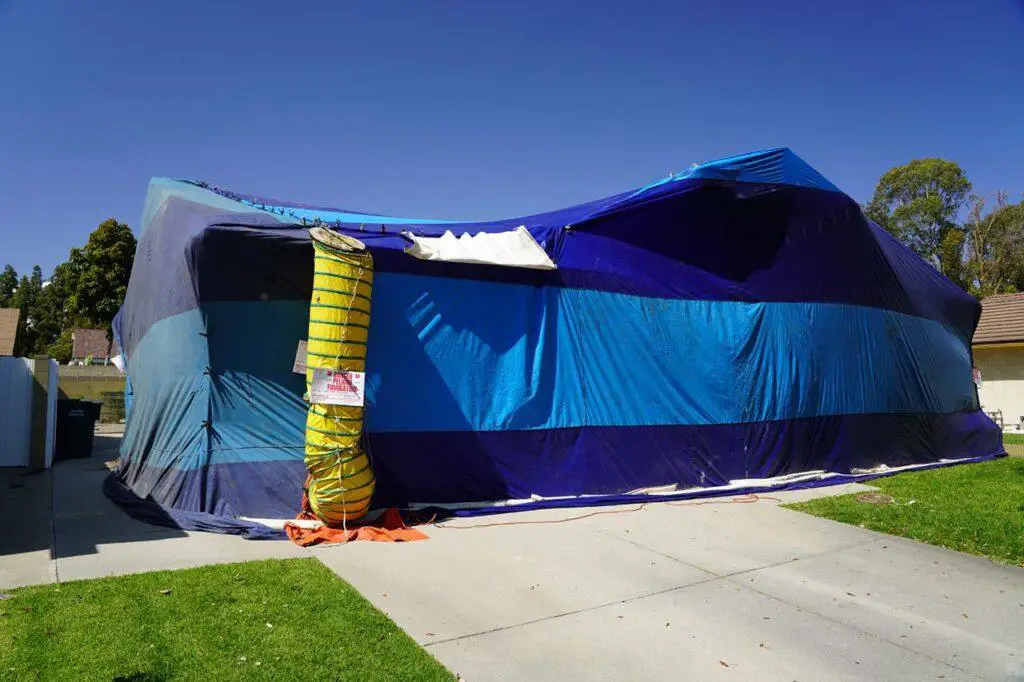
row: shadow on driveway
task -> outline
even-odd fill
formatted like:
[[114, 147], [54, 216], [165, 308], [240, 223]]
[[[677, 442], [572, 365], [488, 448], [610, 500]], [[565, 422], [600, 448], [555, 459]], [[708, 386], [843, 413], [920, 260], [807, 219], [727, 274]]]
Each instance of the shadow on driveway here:
[[121, 434], [95, 434], [93, 456], [87, 459], [69, 460], [57, 463], [53, 469], [53, 498], [52, 513], [55, 543], [53, 557], [57, 559], [96, 553], [99, 545], [136, 542], [187, 536], [184, 531], [173, 527], [157, 526], [131, 518], [103, 494], [103, 485], [110, 472], [105, 463], [118, 457]]
[[0, 468], [0, 517], [7, 521], [5, 529], [0, 535], [0, 557], [20, 555], [47, 549], [52, 559], [96, 553], [99, 545], [145, 541], [164, 538], [184, 537], [186, 532], [175, 528], [155, 526], [131, 518], [109, 500], [103, 493], [103, 484], [110, 472], [104, 462], [117, 457], [121, 434], [95, 434], [93, 457], [56, 462], [51, 469], [41, 472], [31, 472], [24, 468]]

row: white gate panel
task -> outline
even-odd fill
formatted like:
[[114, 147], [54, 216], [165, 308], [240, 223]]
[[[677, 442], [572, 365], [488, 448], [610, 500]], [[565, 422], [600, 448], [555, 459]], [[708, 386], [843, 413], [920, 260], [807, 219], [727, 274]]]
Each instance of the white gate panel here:
[[29, 465], [29, 457], [31, 422], [31, 412], [33, 389], [32, 361], [24, 358], [0, 357], [0, 467], [20, 467]]

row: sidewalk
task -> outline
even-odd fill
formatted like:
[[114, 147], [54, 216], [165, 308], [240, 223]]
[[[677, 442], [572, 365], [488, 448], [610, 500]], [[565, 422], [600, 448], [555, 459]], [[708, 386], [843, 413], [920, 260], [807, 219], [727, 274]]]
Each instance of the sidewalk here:
[[103, 461], [117, 457], [120, 434], [96, 434], [92, 458], [63, 461], [43, 473], [30, 474], [18, 469], [0, 469], [0, 516], [15, 520], [0, 537], [0, 590], [25, 585], [99, 577], [120, 574], [270, 558], [308, 556], [302, 549], [288, 542], [249, 542], [237, 537], [191, 532], [150, 525], [130, 518], [102, 494], [102, 483], [109, 472]]

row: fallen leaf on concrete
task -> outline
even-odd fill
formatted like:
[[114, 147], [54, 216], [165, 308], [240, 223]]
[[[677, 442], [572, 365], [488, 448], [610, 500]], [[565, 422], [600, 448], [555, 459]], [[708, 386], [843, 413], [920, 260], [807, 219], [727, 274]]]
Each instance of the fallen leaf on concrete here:
[[850, 592], [846, 592], [847, 595], [853, 597], [857, 596], [855, 594]]
[[666, 622], [665, 627], [669, 627], [670, 625], [670, 623], [668, 622]]
[[726, 661], [722, 660], [719, 661], [719, 662], [721, 666], [726, 667], [726, 668], [730, 667], [728, 663]]
[[962, 613], [963, 617], [963, 618], [968, 619], [968, 614], [964, 613], [963, 614]]
[[426, 632], [425, 635], [428, 636], [436, 636], [436, 634], [432, 632]]

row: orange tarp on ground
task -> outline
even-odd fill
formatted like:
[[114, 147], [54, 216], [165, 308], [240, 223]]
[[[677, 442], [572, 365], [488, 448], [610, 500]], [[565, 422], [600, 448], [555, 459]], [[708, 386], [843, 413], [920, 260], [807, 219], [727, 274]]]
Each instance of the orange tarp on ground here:
[[[429, 539], [427, 535], [414, 528], [407, 526], [396, 508], [389, 508], [375, 522], [353, 524], [346, 528], [336, 528], [323, 525], [316, 529], [303, 528], [289, 523], [285, 523], [285, 532], [292, 541], [303, 547], [321, 544], [340, 544], [359, 540], [385, 542], [403, 542]], [[302, 501], [302, 512], [296, 518], [306, 520], [319, 520], [309, 509], [308, 499], [304, 493]]]

